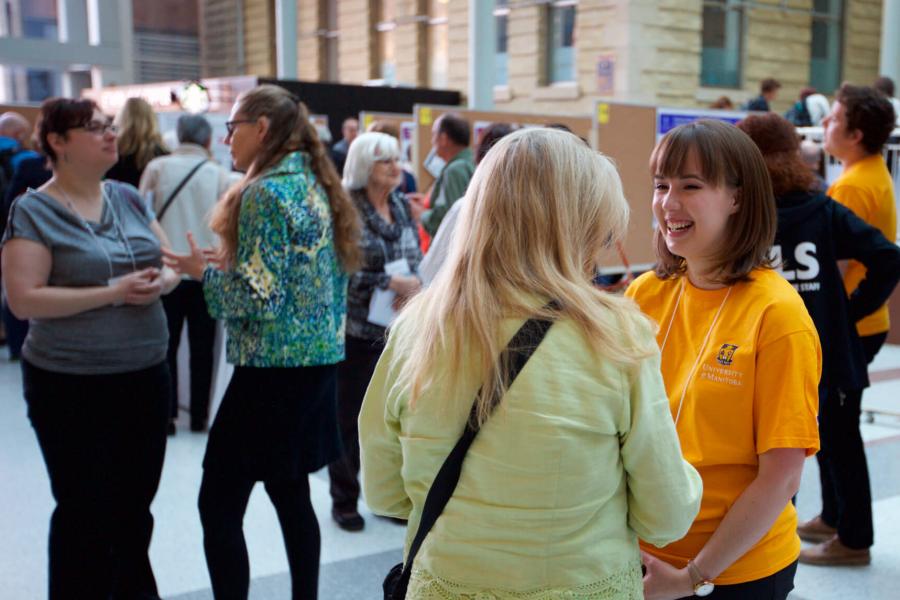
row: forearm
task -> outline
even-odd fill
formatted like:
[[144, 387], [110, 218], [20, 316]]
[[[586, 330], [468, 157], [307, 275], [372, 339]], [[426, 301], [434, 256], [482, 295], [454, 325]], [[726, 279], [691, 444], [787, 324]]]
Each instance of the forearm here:
[[787, 482], [757, 477], [736, 500], [704, 547], [693, 560], [705, 577], [714, 578], [718, 576], [754, 546], [771, 528], [795, 492]]
[[118, 290], [113, 286], [100, 286], [79, 288], [50, 286], [45, 286], [23, 292], [17, 295], [10, 294], [8, 300], [12, 311], [19, 319], [43, 319], [68, 317], [84, 312], [113, 304], [120, 300]]

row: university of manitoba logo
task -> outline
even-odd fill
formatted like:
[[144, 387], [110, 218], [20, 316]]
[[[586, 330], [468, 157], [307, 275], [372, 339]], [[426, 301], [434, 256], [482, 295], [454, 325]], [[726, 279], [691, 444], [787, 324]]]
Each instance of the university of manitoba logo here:
[[732, 364], [735, 351], [738, 349], [738, 346], [731, 344], [723, 344], [718, 353], [716, 358], [717, 362], [724, 366], [729, 366]]

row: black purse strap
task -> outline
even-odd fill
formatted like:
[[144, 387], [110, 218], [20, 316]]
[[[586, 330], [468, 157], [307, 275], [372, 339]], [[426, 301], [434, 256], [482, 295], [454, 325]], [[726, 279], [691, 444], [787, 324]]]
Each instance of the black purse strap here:
[[161, 221], [164, 215], [174, 200], [177, 195], [194, 175], [202, 166], [208, 162], [208, 159], [204, 159], [194, 166], [191, 170], [177, 186], [167, 199], [160, 210], [157, 214], [157, 221]]
[[[419, 549], [453, 494], [460, 478], [463, 461], [467, 452], [479, 430], [477, 423], [477, 402], [472, 406], [464, 432], [442, 465], [427, 494], [420, 522], [404, 565], [401, 580], [402, 584], [401, 589], [405, 590], [411, 574], [411, 569]], [[508, 356], [508, 387], [512, 384], [545, 336], [553, 321], [533, 318], [526, 321], [512, 338], [504, 351]]]

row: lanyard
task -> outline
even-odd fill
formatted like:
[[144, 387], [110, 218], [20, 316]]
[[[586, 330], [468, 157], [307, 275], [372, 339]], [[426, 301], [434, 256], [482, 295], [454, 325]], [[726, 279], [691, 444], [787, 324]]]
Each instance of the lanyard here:
[[[101, 222], [102, 220], [103, 209], [108, 208], [111, 215], [117, 240], [122, 244], [129, 256], [132, 265], [133, 271], [137, 271], [136, 262], [133, 251], [120, 223], [116, 212], [112, 204], [108, 199], [106, 185], [102, 183], [101, 190], [101, 195], [103, 208], [101, 210]], [[109, 279], [114, 279], [114, 273], [111, 255], [102, 243], [94, 230], [83, 216], [76, 210], [67, 193], [62, 187], [54, 183], [54, 187], [62, 194], [66, 202], [68, 208], [76, 217], [83, 228], [87, 230], [95, 243], [99, 247], [106, 259], [109, 272]]]
[[[690, 371], [681, 394], [675, 418], [675, 423], [677, 427], [687, 390], [692, 380], [699, 365], [701, 358], [704, 353], [712, 332], [722, 312], [726, 302], [730, 295], [732, 288], [730, 285], [722, 301], [706, 334], [702, 344]], [[665, 349], [669, 335], [683, 295], [685, 291], [685, 275], [682, 278], [680, 291], [673, 309], [660, 350], [661, 357]]]

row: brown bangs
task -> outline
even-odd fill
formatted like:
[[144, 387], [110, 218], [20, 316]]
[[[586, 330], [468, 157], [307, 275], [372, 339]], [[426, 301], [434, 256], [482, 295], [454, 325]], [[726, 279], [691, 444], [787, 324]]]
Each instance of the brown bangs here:
[[734, 188], [739, 187], [740, 183], [735, 173], [730, 170], [720, 151], [718, 136], [710, 135], [720, 129], [720, 125], [727, 127], [732, 127], [718, 121], [700, 120], [675, 128], [666, 134], [651, 154], [650, 169], [652, 175], [670, 178], [685, 175], [686, 164], [691, 156], [695, 156], [700, 168], [703, 179], [717, 186], [727, 185]]

